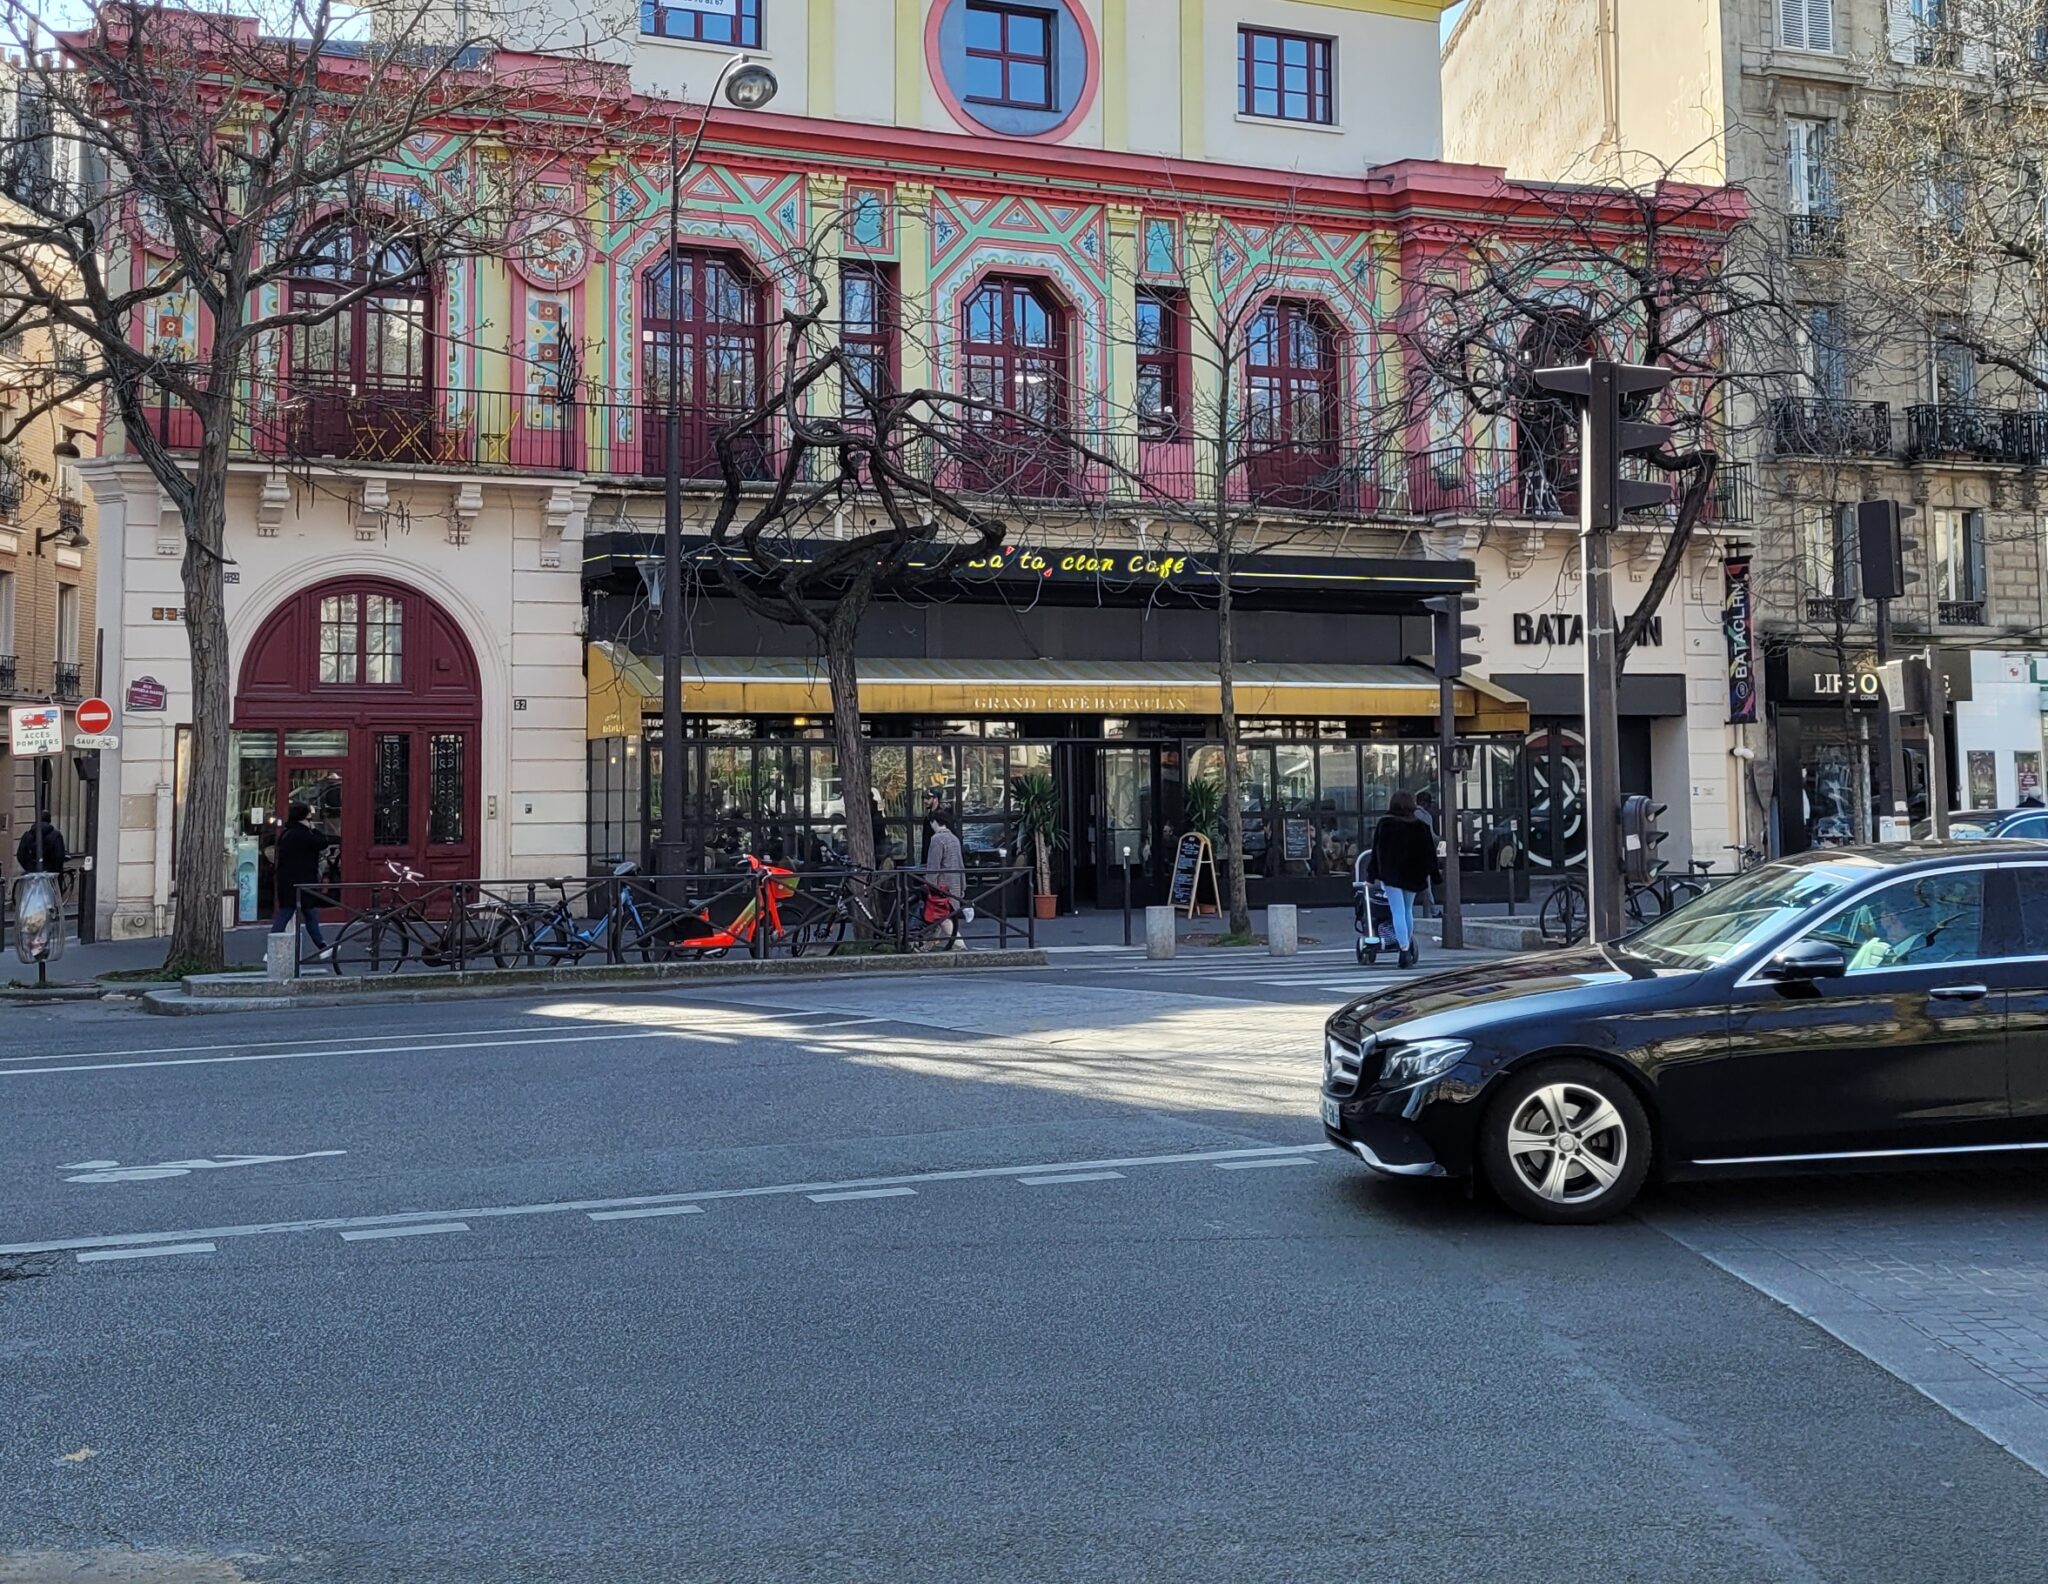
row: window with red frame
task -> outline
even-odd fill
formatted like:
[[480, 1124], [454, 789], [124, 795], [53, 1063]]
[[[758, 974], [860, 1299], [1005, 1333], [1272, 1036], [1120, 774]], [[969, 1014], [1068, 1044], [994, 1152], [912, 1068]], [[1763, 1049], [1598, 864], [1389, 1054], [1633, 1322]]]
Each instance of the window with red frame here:
[[1176, 291], [1142, 289], [1137, 296], [1135, 325], [1138, 421], [1141, 438], [1159, 440], [1179, 438], [1185, 418], [1183, 370], [1187, 351], [1185, 295]]
[[1054, 52], [1056, 17], [1048, 9], [1001, 0], [968, 0], [965, 10], [966, 98], [973, 102], [1009, 108], [1048, 111], [1054, 108]]
[[[718, 251], [686, 249], [650, 270], [640, 281], [640, 327], [643, 400], [648, 404], [649, 460], [663, 458], [673, 369], [682, 468], [691, 477], [719, 477], [717, 440], [733, 428], [734, 420], [761, 402], [765, 342], [761, 288], [740, 259]], [[753, 477], [765, 464], [751, 443], [739, 463]]]
[[845, 360], [842, 369], [842, 415], [858, 418], [870, 398], [892, 391], [898, 376], [896, 293], [892, 270], [882, 265], [846, 265], [841, 272], [842, 343]]
[[1035, 424], [1057, 429], [1065, 426], [1068, 381], [1064, 316], [1039, 285], [1023, 278], [992, 277], [984, 281], [967, 303], [964, 357], [967, 396], [1015, 412]]
[[1326, 125], [1333, 123], [1333, 41], [1327, 38], [1242, 26], [1238, 36], [1239, 113], [1250, 116]]
[[640, 11], [640, 31], [644, 35], [694, 42], [728, 45], [744, 48], [759, 48], [762, 44], [762, 11], [764, 0], [738, 0], [732, 15], [721, 15], [686, 5], [672, 6], [660, 4], [658, 0], [642, 0]]

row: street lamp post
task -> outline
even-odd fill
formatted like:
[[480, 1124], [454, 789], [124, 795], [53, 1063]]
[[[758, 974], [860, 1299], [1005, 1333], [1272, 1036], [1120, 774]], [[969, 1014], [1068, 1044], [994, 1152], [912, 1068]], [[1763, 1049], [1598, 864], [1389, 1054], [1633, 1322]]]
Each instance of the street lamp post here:
[[671, 190], [666, 271], [669, 326], [665, 453], [664, 551], [662, 591], [662, 737], [660, 834], [655, 853], [655, 868], [662, 890], [678, 901], [687, 858], [682, 813], [687, 796], [683, 742], [682, 661], [684, 653], [680, 362], [676, 328], [676, 283], [681, 179], [695, 164], [714, 103], [722, 88], [729, 103], [740, 109], [757, 109], [773, 98], [778, 85], [772, 71], [740, 54], [727, 59], [714, 83], [686, 152], [680, 149], [676, 123], [671, 122], [669, 146]]

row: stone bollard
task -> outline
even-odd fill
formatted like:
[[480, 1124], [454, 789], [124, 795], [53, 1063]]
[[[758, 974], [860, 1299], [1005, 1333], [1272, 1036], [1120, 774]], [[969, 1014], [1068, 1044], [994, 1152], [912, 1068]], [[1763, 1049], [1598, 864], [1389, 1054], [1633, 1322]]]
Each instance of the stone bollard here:
[[1292, 956], [1298, 952], [1298, 913], [1296, 904], [1274, 904], [1267, 905], [1265, 915], [1269, 954], [1276, 956]]
[[1176, 948], [1176, 912], [1171, 906], [1147, 906], [1145, 912], [1146, 956], [1151, 960], [1173, 959]]
[[280, 931], [267, 936], [267, 978], [274, 982], [287, 982], [295, 977], [295, 948], [296, 936], [294, 931]]

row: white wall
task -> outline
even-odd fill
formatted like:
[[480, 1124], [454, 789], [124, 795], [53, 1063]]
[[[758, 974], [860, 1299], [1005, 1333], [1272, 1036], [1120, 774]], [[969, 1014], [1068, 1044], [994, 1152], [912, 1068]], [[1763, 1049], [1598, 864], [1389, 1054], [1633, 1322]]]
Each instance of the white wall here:
[[2041, 687], [2032, 678], [2030, 657], [2023, 654], [1979, 650], [1972, 654], [1972, 700], [1955, 704], [1956, 758], [1959, 782], [1954, 801], [1959, 809], [1973, 806], [1969, 800], [1968, 754], [1971, 750], [1994, 752], [1996, 769], [1996, 807], [2013, 807], [2019, 798], [2015, 752], [2043, 753]]

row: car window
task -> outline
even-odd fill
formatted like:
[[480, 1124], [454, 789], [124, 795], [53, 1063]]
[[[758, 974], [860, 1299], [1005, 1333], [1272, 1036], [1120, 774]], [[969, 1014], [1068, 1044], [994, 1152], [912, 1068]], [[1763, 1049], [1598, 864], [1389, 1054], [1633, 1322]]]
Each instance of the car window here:
[[2048, 866], [2030, 865], [2004, 870], [2017, 889], [2015, 918], [2011, 923], [2014, 936], [2013, 954], [2027, 956], [2048, 956]]
[[2031, 815], [2016, 820], [2001, 833], [2010, 837], [2037, 839], [2048, 837], [2048, 815]]
[[1981, 957], [1984, 876], [1981, 870], [1950, 870], [1916, 876], [1882, 887], [1815, 930], [1815, 937], [1840, 945], [1847, 957], [1849, 975], [1970, 960]]
[[1868, 879], [1877, 866], [1866, 858], [1831, 855], [1823, 859], [1804, 859], [1765, 865], [1709, 891], [1626, 938], [1623, 949], [1657, 966], [1691, 970], [1713, 968], [1785, 929], [1835, 897]]

